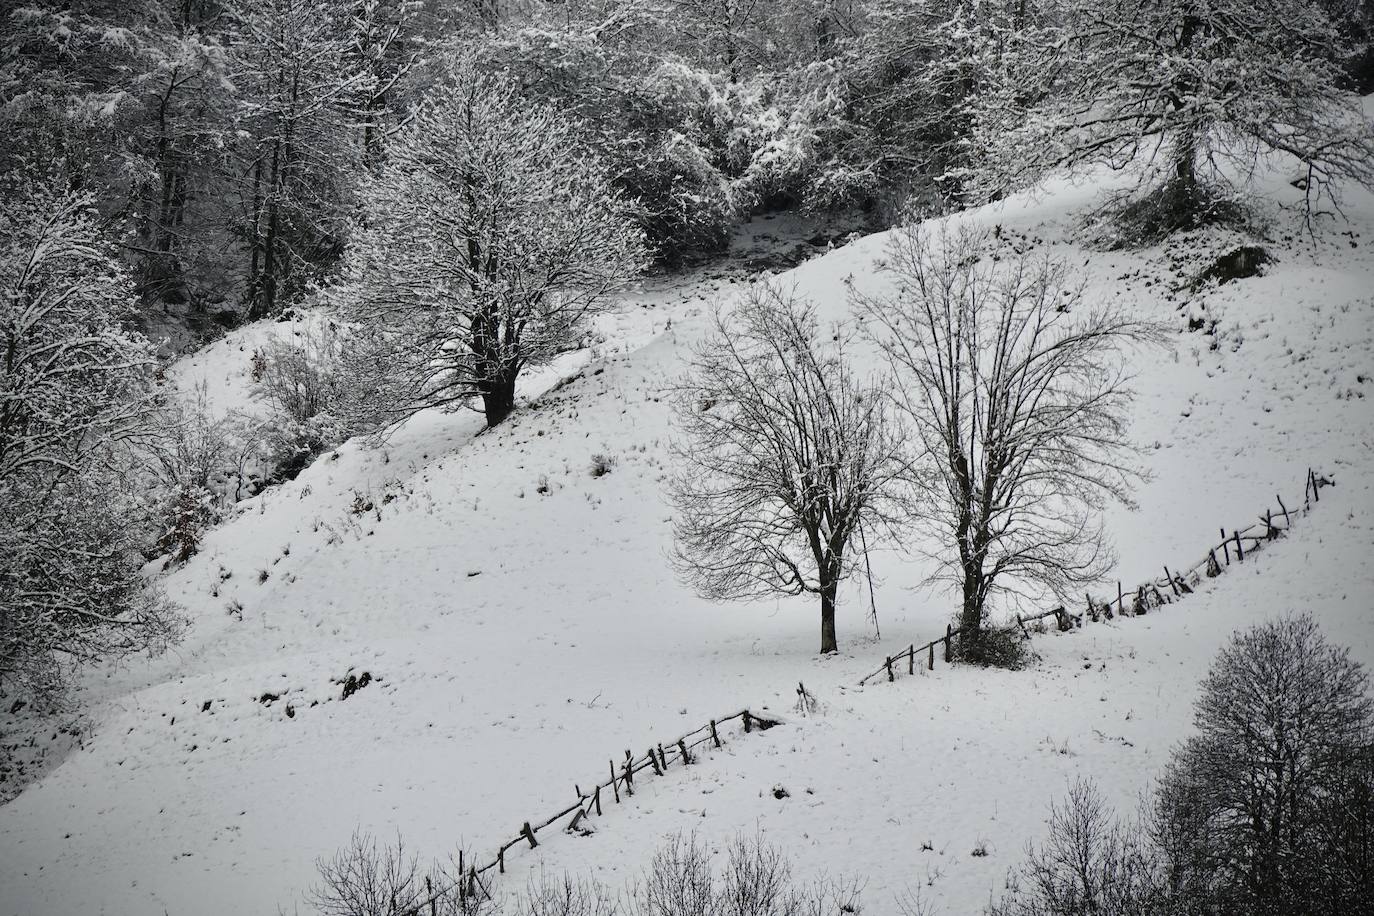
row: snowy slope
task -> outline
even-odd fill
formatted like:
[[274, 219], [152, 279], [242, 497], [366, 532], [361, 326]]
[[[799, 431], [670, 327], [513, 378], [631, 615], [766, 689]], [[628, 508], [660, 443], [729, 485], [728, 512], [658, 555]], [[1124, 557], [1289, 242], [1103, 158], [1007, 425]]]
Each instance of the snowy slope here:
[[[1071, 773], [1091, 773], [1128, 806], [1187, 729], [1195, 682], [1231, 629], [1267, 615], [1310, 609], [1332, 635], [1374, 665], [1372, 537], [1374, 413], [1368, 399], [1374, 368], [1374, 200], [1348, 201], [1352, 224], [1312, 240], [1277, 233], [1267, 274], [1190, 297], [1176, 288], [1221, 239], [1208, 235], [1142, 253], [1091, 253], [1073, 242], [1074, 215], [1095, 193], [1089, 185], [1013, 201], [962, 217], [1030, 234], [1082, 266], [1090, 295], [1115, 296], [1180, 329], [1174, 350], [1141, 361], [1135, 429], [1155, 478], [1138, 492], [1139, 512], [1113, 511], [1109, 519], [1127, 584], [1198, 555], [1222, 526], [1243, 526], [1280, 491], [1293, 506], [1309, 464], [1338, 481], [1288, 541], [1160, 614], [1040, 639], [1043, 663], [1022, 674], [938, 668], [932, 676], [854, 689], [883, 654], [943, 630], [949, 598], [915, 589], [923, 570], [892, 552], [874, 557], [882, 642], [867, 633], [865, 591], [855, 585], [841, 598], [840, 657], [817, 659], [817, 609], [801, 598], [741, 606], [705, 603], [675, 582], [667, 565], [668, 513], [660, 493], [670, 432], [662, 388], [704, 329], [707, 305], [735, 294], [726, 280], [642, 292], [602, 328], [601, 345], [527, 384], [537, 403], [488, 434], [473, 416], [420, 416], [379, 449], [350, 442], [290, 483], [248, 501], [165, 586], [197, 622], [175, 654], [94, 676], [83, 690], [93, 729], [62, 763], [0, 810], [0, 913], [264, 913], [291, 907], [314, 878], [313, 863], [361, 827], [438, 855], [463, 845], [485, 854], [526, 821], [562, 808], [616, 757], [746, 705], [787, 713], [799, 679], [826, 703], [826, 714], [732, 742], [689, 771], [672, 773], [604, 817], [591, 838], [556, 836], [513, 860], [517, 886], [525, 869], [588, 867], [615, 881], [633, 875], [662, 835], [695, 829], [711, 844], [755, 828], [789, 848], [800, 866], [867, 875], [867, 913], [895, 913], [895, 896], [917, 886], [946, 913], [975, 912], [995, 889]], [[872, 289], [885, 238], [874, 235], [807, 263], [783, 278], [842, 318], [845, 278]], [[223, 360], [203, 355], [182, 373], [238, 386], [233, 342]], [[1220, 323], [1218, 340], [1182, 329], [1199, 308]], [[341, 680], [366, 671], [375, 680], [343, 701]], [[589, 463], [600, 452], [617, 460], [611, 474], [593, 478]]]

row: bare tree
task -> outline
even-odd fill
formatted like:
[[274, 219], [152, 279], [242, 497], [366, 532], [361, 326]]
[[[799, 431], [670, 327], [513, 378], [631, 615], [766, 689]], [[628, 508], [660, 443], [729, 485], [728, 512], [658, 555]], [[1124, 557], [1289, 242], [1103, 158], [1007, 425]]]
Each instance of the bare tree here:
[[819, 594], [821, 601], [821, 653], [837, 651], [835, 616], [838, 585], [851, 573], [850, 541], [863, 526], [885, 536], [896, 513], [898, 480], [902, 472], [899, 439], [880, 391], [855, 373], [847, 358], [848, 336], [838, 332], [823, 343], [813, 306], [767, 284], [759, 284], [732, 313], [716, 312], [714, 332], [697, 348], [688, 376], [675, 391], [675, 415], [683, 437], [674, 447], [681, 468], [670, 483], [670, 498], [675, 508], [675, 561], [680, 574], [704, 596], [713, 599], [756, 599], [772, 594]]
[[358, 419], [385, 426], [425, 408], [459, 408], [480, 397], [489, 427], [500, 423], [513, 408], [518, 375], [582, 344], [588, 318], [608, 308], [608, 295], [638, 274], [645, 262], [641, 232], [633, 226], [630, 203], [613, 189], [608, 168], [581, 143], [579, 123], [551, 107], [523, 99], [514, 84], [459, 68], [416, 113], [412, 122], [394, 138], [384, 170], [366, 191], [367, 225], [356, 235], [348, 257], [345, 281], [336, 292], [357, 328], [345, 352], [345, 366], [355, 390], [365, 393]]
[[940, 564], [934, 579], [954, 582], [963, 592], [960, 619], [970, 651], [981, 636], [990, 596], [999, 591], [1030, 598], [1067, 593], [1102, 576], [1112, 557], [1095, 514], [1109, 497], [1129, 503], [1129, 487], [1141, 475], [1127, 462], [1126, 410], [1132, 397], [1120, 348], [1156, 339], [1158, 331], [1112, 307], [1085, 304], [1063, 264], [1000, 244], [985, 231], [907, 228], [893, 234], [887, 270], [896, 282], [892, 293], [854, 296], [854, 302], [899, 381], [895, 397], [927, 458], [911, 477], [925, 510], [916, 523], [939, 543], [929, 554]]
[[1202, 683], [1193, 718], [1197, 732], [1176, 751], [1160, 783], [1155, 808], [1155, 831], [1175, 884], [1195, 899], [1209, 901], [1213, 912], [1245, 912], [1261, 914], [1355, 912], [1366, 906], [1374, 893], [1374, 864], [1370, 852], [1374, 826], [1374, 707], [1365, 670], [1346, 650], [1327, 642], [1309, 615], [1267, 622], [1234, 636], [1220, 653]]

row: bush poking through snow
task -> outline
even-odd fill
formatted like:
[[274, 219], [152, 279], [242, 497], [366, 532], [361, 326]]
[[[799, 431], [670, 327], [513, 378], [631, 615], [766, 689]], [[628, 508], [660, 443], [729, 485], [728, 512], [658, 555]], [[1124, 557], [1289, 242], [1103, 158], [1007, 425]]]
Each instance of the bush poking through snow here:
[[610, 474], [617, 462], [614, 457], [603, 453], [598, 453], [591, 458], [590, 471], [592, 477], [597, 478]]
[[380, 845], [368, 834], [358, 833], [332, 858], [318, 861], [320, 882], [306, 898], [320, 916], [537, 916], [835, 916], [858, 913], [862, 884], [856, 881], [819, 879], [800, 886], [784, 853], [758, 837], [737, 836], [729, 846], [721, 869], [713, 870], [711, 852], [694, 836], [675, 836], [659, 848], [640, 879], [620, 892], [591, 878], [540, 876], [519, 893], [504, 893], [493, 887], [473, 895], [461, 895], [458, 870], [439, 862], [426, 871], [402, 843]]
[[955, 638], [955, 658], [961, 662], [983, 666], [1019, 670], [1027, 666], [1033, 659], [1030, 640], [1024, 639], [1018, 627], [986, 625], [979, 630]]

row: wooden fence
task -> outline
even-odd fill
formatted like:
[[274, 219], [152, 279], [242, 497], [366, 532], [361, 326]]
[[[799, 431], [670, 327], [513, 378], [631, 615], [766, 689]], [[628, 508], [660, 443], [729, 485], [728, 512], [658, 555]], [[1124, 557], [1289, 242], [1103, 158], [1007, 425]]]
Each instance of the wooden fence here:
[[[1085, 616], [1092, 621], [1145, 615], [1150, 610], [1175, 601], [1193, 592], [1204, 579], [1218, 576], [1234, 563], [1241, 563], [1292, 527], [1295, 519], [1309, 512], [1320, 500], [1320, 489], [1335, 482], [1308, 468], [1302, 505], [1290, 511], [1280, 495], [1276, 495], [1278, 509], [1266, 508], [1257, 521], [1242, 529], [1220, 529], [1221, 540], [1197, 563], [1187, 569], [1173, 570], [1163, 564], [1163, 578], [1149, 580], [1127, 591], [1118, 580], [1116, 598], [1100, 601], [1085, 593], [1084, 613], [1075, 613], [1063, 605], [1032, 616], [1016, 615], [1016, 622], [1025, 637], [1031, 637], [1027, 625], [1052, 616], [1061, 632], [1082, 625]], [[947, 624], [945, 635], [920, 646], [913, 644], [895, 655], [888, 656], [883, 665], [859, 680], [860, 686], [882, 675], [892, 682], [905, 664], [907, 674], [912, 675], [922, 659], [929, 670], [934, 668], [936, 647], [940, 645], [946, 663], [953, 658], [953, 640], [963, 632]]]
[[592, 784], [588, 792], [579, 784], [574, 785], [576, 802], [535, 824], [525, 820], [514, 837], [500, 845], [491, 861], [479, 866], [464, 861], [464, 854], [460, 851], [456, 878], [446, 888], [435, 890], [417, 911], [423, 913], [456, 889], [461, 899], [478, 895], [490, 898], [490, 873], [505, 874], [507, 853], [516, 847], [535, 848], [539, 845], [538, 834], [568, 818], [561, 830], [574, 833], [589, 817], [602, 815], [605, 806], [624, 802], [633, 797], [641, 775], [650, 770], [662, 777], [672, 765], [685, 766], [695, 763], [696, 756], [693, 752], [705, 745], [721, 748], [726, 725], [739, 719], [744, 733], [766, 730], [780, 724], [778, 719], [759, 715], [746, 708], [720, 719], [714, 719], [666, 744], [651, 744], [639, 757], [627, 748], [623, 760], [610, 759], [608, 779]]

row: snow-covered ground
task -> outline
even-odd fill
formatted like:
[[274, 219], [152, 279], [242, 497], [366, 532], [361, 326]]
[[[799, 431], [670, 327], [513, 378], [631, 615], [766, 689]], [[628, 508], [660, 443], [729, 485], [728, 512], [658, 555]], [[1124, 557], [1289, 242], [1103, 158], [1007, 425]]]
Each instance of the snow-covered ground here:
[[[586, 869], [611, 882], [633, 877], [665, 835], [694, 831], [711, 846], [755, 829], [788, 850], [800, 870], [863, 875], [865, 913], [897, 913], [896, 897], [917, 889], [944, 914], [977, 912], [1041, 828], [1047, 805], [1076, 773], [1095, 776], [1110, 797], [1129, 809], [1189, 726], [1196, 682], [1230, 631], [1267, 616], [1310, 610], [1331, 637], [1374, 666], [1374, 461], [1374, 363], [1374, 198], [1346, 200], [1350, 224], [1330, 224], [1316, 240], [1276, 228], [1265, 275], [1194, 294], [1183, 286], [1228, 240], [1209, 233], [1145, 252], [1092, 252], [1073, 242], [1076, 215], [1095, 195], [1091, 184], [1011, 201], [961, 217], [1033, 236], [1081, 268], [1090, 296], [1116, 297], [1179, 330], [1173, 348], [1141, 359], [1134, 429], [1154, 478], [1138, 491], [1139, 512], [1112, 511], [1108, 519], [1127, 584], [1197, 560], [1222, 526], [1243, 527], [1278, 494], [1298, 505], [1311, 465], [1337, 481], [1289, 538], [1162, 612], [1037, 639], [1042, 662], [1020, 674], [952, 668], [859, 689], [853, 685], [887, 653], [942, 632], [952, 606], [947, 595], [915, 590], [923, 567], [892, 551], [874, 556], [881, 641], [867, 627], [867, 584], [853, 583], [841, 600], [839, 657], [817, 658], [818, 609], [804, 598], [737, 606], [704, 602], [675, 581], [666, 561], [670, 516], [661, 494], [671, 428], [663, 388], [703, 330], [709, 306], [737, 292], [729, 277], [647, 285], [601, 325], [599, 344], [525, 384], [534, 404], [485, 434], [476, 415], [422, 415], [377, 449], [351, 441], [291, 482], [244, 502], [186, 566], [165, 575], [165, 587], [196, 621], [188, 639], [165, 657], [94, 674], [81, 689], [90, 727], [62, 761], [0, 810], [0, 914], [289, 913], [315, 878], [314, 863], [362, 828], [436, 856], [463, 846], [486, 857], [521, 824], [565, 807], [616, 758], [745, 706], [786, 716], [784, 727], [733, 738], [694, 767], [645, 782], [631, 803], [611, 807], [588, 838], [550, 833], [538, 848], [509, 855], [513, 886], [539, 870]], [[886, 238], [878, 234], [811, 261], [784, 277], [836, 319], [845, 316], [845, 280], [874, 289]], [[281, 325], [246, 329], [189, 358], [170, 374], [178, 386], [206, 379], [222, 405], [241, 402], [255, 334], [281, 333]], [[806, 719], [791, 713], [799, 680], [823, 702], [823, 713]], [[1217, 322], [1217, 337], [1184, 330], [1200, 309]], [[365, 671], [374, 681], [344, 700], [340, 681]], [[589, 468], [598, 453], [616, 459], [611, 473], [595, 478]]]

